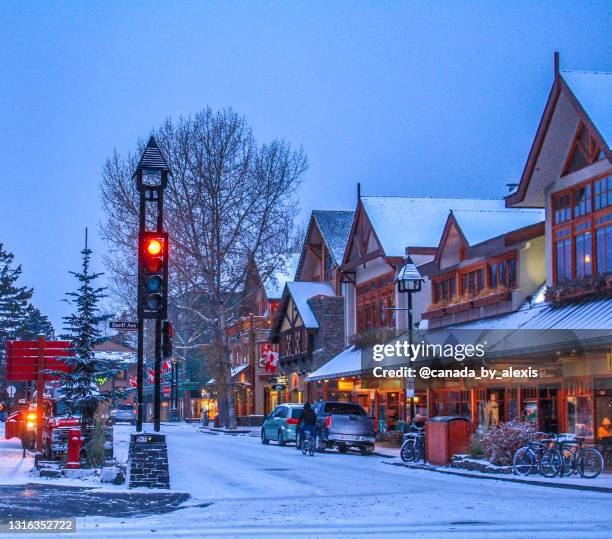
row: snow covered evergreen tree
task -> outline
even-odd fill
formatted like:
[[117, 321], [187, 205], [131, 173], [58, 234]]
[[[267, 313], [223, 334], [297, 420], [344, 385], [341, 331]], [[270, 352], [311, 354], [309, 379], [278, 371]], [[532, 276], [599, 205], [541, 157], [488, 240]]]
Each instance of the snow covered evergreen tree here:
[[21, 265], [14, 266], [14, 255], [4, 249], [4, 245], [0, 242], [0, 395], [5, 395], [6, 378], [5, 373], [6, 364], [5, 351], [5, 344], [7, 339], [14, 339], [25, 320], [28, 303], [34, 291], [26, 286], [19, 286], [17, 282], [23, 273]]
[[99, 403], [113, 396], [109, 393], [102, 393], [99, 388], [102, 383], [111, 377], [120, 369], [120, 365], [114, 360], [95, 356], [92, 348], [103, 340], [100, 325], [109, 319], [110, 315], [101, 313], [99, 304], [106, 296], [104, 287], [97, 287], [93, 284], [102, 274], [91, 271], [91, 250], [88, 246], [86, 229], [85, 246], [82, 252], [82, 266], [80, 272], [70, 272], [79, 281], [79, 287], [76, 291], [67, 293], [67, 301], [74, 306], [76, 312], [64, 318], [65, 323], [64, 328], [66, 333], [61, 337], [72, 341], [75, 353], [74, 357], [65, 359], [71, 368], [69, 373], [60, 373], [61, 385], [65, 400], [70, 412], [82, 414], [82, 428], [84, 432], [92, 423], [94, 415]]

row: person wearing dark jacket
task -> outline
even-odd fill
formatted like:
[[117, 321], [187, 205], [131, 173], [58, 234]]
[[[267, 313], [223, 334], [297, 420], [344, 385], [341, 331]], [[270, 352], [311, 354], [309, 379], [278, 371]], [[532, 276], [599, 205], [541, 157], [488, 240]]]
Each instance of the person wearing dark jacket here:
[[300, 442], [304, 439], [304, 435], [307, 431], [314, 441], [316, 430], [316, 415], [309, 402], [305, 403], [302, 415], [300, 419], [300, 423], [298, 427], [301, 433], [300, 438]]

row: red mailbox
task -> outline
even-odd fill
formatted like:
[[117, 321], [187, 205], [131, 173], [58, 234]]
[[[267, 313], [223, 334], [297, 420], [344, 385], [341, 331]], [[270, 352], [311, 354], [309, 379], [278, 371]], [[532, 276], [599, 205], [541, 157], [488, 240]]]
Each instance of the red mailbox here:
[[80, 455], [82, 444], [81, 431], [78, 429], [72, 429], [69, 431], [68, 442], [68, 457], [66, 466], [67, 468], [76, 469], [80, 468]]

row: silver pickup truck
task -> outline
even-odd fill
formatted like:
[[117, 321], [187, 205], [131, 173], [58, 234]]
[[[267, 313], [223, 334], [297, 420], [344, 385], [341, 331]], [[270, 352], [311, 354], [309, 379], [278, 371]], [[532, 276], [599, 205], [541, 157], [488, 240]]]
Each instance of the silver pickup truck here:
[[351, 446], [359, 449], [364, 456], [374, 452], [375, 436], [374, 419], [368, 416], [363, 408], [355, 403], [332, 401], [318, 401], [313, 408], [317, 417], [316, 449], [323, 452], [326, 448], [337, 447], [340, 452], [346, 452]]

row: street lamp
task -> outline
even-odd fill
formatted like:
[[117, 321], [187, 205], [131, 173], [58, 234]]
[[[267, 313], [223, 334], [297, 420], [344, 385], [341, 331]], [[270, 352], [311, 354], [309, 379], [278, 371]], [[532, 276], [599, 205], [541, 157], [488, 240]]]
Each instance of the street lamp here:
[[[399, 272], [395, 280], [399, 293], [406, 293], [408, 301], [408, 345], [411, 347], [413, 340], [412, 293], [421, 291], [422, 287], [423, 279], [416, 266], [409, 255], [407, 256], [402, 267]], [[405, 379], [405, 404], [410, 398], [410, 419], [414, 421], [415, 409], [414, 382], [412, 385], [412, 395], [408, 395], [407, 381]]]

